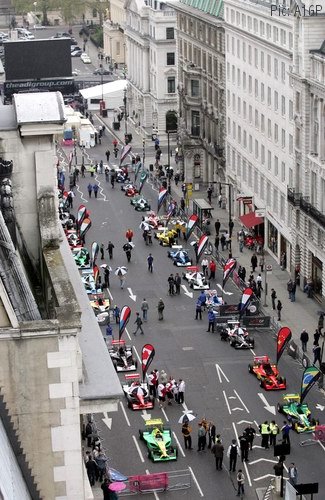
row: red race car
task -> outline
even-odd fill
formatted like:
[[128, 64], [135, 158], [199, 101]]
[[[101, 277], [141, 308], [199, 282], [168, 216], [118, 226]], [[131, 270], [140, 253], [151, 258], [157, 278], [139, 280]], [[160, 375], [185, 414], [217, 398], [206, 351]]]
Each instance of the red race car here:
[[132, 197], [138, 194], [138, 190], [135, 185], [131, 184], [127, 184], [124, 189], [125, 193], [125, 196], [130, 197]]
[[280, 376], [278, 369], [276, 364], [271, 364], [268, 356], [255, 356], [254, 359], [253, 364], [249, 364], [249, 372], [253, 374], [257, 377], [260, 382], [261, 387], [267, 390], [281, 390], [286, 389], [286, 379]]
[[150, 409], [154, 408], [154, 399], [149, 393], [148, 387], [146, 383], [141, 383], [139, 373], [129, 374], [125, 375], [125, 379], [126, 383], [122, 387], [128, 403], [128, 407], [134, 410], [139, 410]]

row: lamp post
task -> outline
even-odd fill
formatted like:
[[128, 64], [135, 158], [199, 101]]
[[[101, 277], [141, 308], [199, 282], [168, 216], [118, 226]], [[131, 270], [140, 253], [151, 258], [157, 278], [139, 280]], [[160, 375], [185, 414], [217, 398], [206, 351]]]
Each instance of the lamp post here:
[[104, 101], [103, 84], [103, 64], [100, 64], [99, 66], [100, 70], [101, 80], [101, 99], [100, 112], [101, 117], [103, 115], [102, 111], [104, 107]]
[[127, 131], [127, 87], [125, 87], [124, 92], [124, 96], [123, 100], [124, 106], [124, 110], [125, 128], [125, 136], [126, 136], [128, 132]]
[[37, 1], [33, 2], [34, 8], [34, 30], [36, 33], [36, 12], [37, 2], [35, 2]]
[[171, 194], [171, 184], [170, 165], [170, 134], [173, 133], [177, 133], [177, 130], [167, 130], [167, 153], [168, 159], [167, 158], [168, 177], [168, 193]]
[[84, 167], [84, 143], [82, 140], [82, 167]]
[[124, 52], [124, 79], [126, 79], [126, 66], [127, 68], [126, 63], [126, 45], [124, 42], [123, 46]]
[[110, 47], [110, 68], [112, 71], [113, 67], [112, 51], [112, 37], [109, 37]]
[[144, 171], [145, 165], [145, 139], [144, 137], [142, 142], [143, 144], [142, 159], [142, 167]]

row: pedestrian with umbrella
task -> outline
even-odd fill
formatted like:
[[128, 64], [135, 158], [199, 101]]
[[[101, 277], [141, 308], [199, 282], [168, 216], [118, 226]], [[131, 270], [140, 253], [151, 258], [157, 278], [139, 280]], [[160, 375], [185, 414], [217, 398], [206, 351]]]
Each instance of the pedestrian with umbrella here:
[[126, 275], [128, 271], [126, 267], [124, 266], [123, 266], [116, 268], [115, 273], [115, 274], [118, 278], [120, 282], [120, 288], [123, 289], [124, 287], [126, 276]]

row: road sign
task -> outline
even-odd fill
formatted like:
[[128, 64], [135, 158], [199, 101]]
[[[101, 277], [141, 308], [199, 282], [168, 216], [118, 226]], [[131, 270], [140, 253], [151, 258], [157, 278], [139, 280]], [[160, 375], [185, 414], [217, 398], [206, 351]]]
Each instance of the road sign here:
[[272, 268], [273, 270], [272, 265], [266, 265], [266, 271], [268, 274], [272, 274]]

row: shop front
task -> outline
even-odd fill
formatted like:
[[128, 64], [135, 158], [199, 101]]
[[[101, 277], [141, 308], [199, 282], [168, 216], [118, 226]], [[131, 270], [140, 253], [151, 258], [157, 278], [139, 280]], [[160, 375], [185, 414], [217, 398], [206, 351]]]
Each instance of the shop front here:
[[315, 297], [321, 299], [322, 297], [322, 279], [323, 265], [322, 261], [312, 254], [312, 272], [313, 292], [315, 296]]

